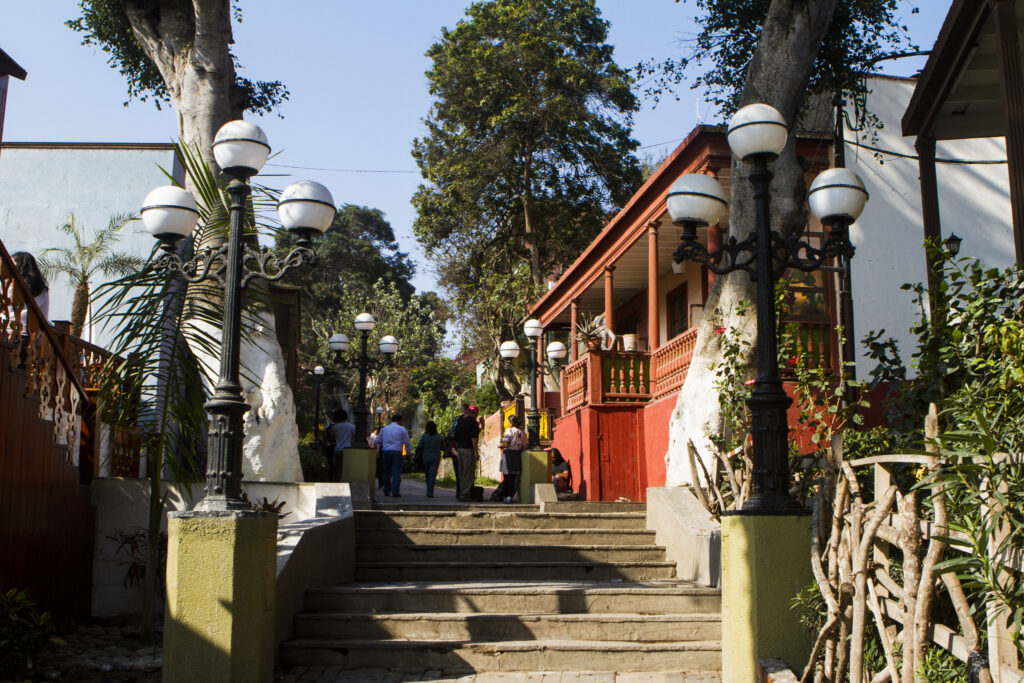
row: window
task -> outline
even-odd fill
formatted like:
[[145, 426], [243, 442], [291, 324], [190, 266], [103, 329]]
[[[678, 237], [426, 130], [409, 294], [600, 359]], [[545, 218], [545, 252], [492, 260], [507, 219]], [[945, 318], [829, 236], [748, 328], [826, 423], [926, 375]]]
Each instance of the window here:
[[666, 299], [668, 330], [667, 339], [671, 339], [686, 331], [689, 327], [689, 300], [687, 282], [669, 292]]

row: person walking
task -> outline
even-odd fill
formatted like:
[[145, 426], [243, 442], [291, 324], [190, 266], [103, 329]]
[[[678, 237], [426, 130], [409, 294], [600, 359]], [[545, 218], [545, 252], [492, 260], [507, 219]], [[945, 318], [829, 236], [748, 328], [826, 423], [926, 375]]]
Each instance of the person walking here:
[[438, 432], [436, 423], [432, 420], [425, 423], [424, 432], [419, 439], [416, 448], [417, 453], [422, 452], [422, 460], [425, 474], [426, 488], [426, 496], [432, 499], [438, 468], [441, 460], [444, 443], [444, 439]]
[[505, 503], [510, 503], [519, 494], [519, 485], [522, 468], [522, 459], [521, 454], [527, 443], [527, 437], [520, 427], [520, 420], [518, 416], [513, 414], [508, 418], [509, 426], [502, 438], [503, 456], [505, 464], [505, 476], [502, 483], [502, 492]]
[[474, 405], [465, 405], [463, 413], [456, 422], [454, 428], [454, 438], [458, 453], [459, 481], [459, 487], [457, 491], [457, 500], [463, 502], [469, 502], [472, 488], [475, 482], [475, 470], [478, 451], [479, 427], [477, 420], [478, 408]]
[[347, 421], [348, 416], [347, 411], [339, 407], [332, 413], [332, 422], [325, 429], [328, 443], [334, 443], [329, 463], [330, 481], [341, 481], [344, 449], [351, 447], [355, 428], [353, 424]]
[[402, 424], [403, 416], [399, 413], [394, 413], [391, 417], [391, 423], [381, 429], [378, 439], [383, 469], [383, 492], [385, 496], [400, 497], [400, 490], [403, 453], [403, 445], [406, 453], [412, 453], [411, 440], [408, 432]]

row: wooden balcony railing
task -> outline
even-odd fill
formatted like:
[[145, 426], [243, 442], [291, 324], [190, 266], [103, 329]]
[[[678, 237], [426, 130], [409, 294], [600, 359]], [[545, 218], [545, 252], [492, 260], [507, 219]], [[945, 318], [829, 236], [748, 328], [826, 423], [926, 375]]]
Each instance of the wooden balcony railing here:
[[650, 400], [650, 357], [646, 352], [629, 352], [609, 350], [591, 350], [578, 360], [563, 368], [561, 380], [563, 415], [588, 404], [601, 405], [605, 404], [644, 403]]
[[652, 400], [658, 400], [681, 388], [685, 380], [692, 358], [698, 329], [694, 326], [656, 350], [652, 355], [651, 361], [652, 375]]
[[[562, 369], [562, 395], [563, 415], [588, 404], [597, 405], [613, 403], [642, 403], [663, 398], [681, 389], [688, 373], [695, 347], [698, 328], [694, 327], [676, 337], [652, 353], [593, 350]], [[809, 365], [835, 369], [837, 343], [831, 323], [812, 321], [790, 321], [796, 323], [796, 343], [798, 352], [805, 355]]]
[[[829, 321], [789, 321], [783, 320], [779, 323], [787, 330], [795, 330], [796, 351], [805, 357], [808, 367], [821, 367], [833, 370], [837, 370], [836, 360], [838, 356], [837, 339], [834, 333], [834, 326]], [[789, 366], [783, 363], [782, 371], [785, 375]]]
[[600, 352], [601, 368], [601, 403], [646, 403], [650, 398], [650, 358], [647, 352], [630, 352], [611, 350]]

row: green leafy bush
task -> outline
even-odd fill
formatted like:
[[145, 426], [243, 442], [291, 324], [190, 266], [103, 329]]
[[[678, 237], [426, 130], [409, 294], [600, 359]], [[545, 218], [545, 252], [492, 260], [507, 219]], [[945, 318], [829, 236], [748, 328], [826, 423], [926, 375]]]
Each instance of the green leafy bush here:
[[34, 664], [34, 659], [39, 650], [49, 642], [62, 643], [55, 635], [55, 629], [49, 612], [39, 612], [36, 608], [36, 602], [31, 599], [27, 591], [13, 588], [5, 591], [0, 590], [0, 676], [15, 676], [24, 669], [31, 669]]

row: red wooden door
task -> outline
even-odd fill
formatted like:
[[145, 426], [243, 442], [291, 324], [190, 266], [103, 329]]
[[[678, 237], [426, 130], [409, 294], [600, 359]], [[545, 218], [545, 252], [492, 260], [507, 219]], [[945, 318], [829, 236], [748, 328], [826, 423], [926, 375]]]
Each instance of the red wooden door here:
[[598, 411], [597, 418], [597, 445], [600, 475], [600, 500], [613, 501], [621, 497], [634, 501], [641, 500], [642, 481], [640, 481], [638, 419], [637, 412], [632, 409]]

